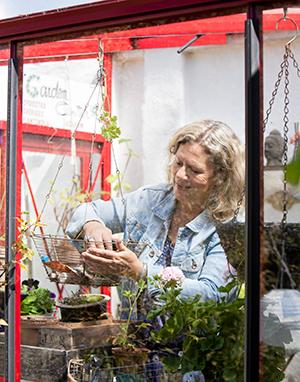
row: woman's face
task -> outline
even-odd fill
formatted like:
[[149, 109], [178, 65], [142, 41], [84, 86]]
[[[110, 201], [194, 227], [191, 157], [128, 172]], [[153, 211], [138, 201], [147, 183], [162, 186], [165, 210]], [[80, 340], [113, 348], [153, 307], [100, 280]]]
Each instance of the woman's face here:
[[212, 183], [213, 173], [213, 168], [209, 161], [209, 157], [199, 143], [193, 142], [188, 142], [180, 145], [172, 161], [171, 168], [171, 177], [173, 184], [175, 196], [176, 200], [184, 204], [189, 205], [192, 207], [202, 207], [206, 200]]

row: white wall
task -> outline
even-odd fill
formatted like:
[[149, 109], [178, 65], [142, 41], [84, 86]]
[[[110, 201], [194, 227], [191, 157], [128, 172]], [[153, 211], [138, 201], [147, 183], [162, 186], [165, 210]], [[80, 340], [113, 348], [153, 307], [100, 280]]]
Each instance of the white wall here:
[[[124, 52], [114, 55], [113, 92], [112, 100], [114, 113], [118, 115], [123, 135], [132, 137], [132, 149], [142, 155], [141, 160], [133, 159], [125, 179], [135, 188], [139, 185], [157, 183], [166, 179], [167, 151], [167, 143], [172, 134], [185, 123], [201, 119], [210, 118], [220, 120], [230, 125], [244, 143], [245, 131], [244, 45], [242, 36], [229, 37], [226, 45], [218, 45], [191, 47], [179, 56], [174, 48], [156, 49], [137, 52]], [[290, 37], [290, 33], [273, 32], [265, 35], [264, 54], [264, 84], [265, 108], [267, 108], [284, 52], [284, 44]], [[298, 105], [300, 97], [300, 79], [296, 74], [295, 68], [290, 63], [290, 128], [289, 137], [293, 136], [294, 128], [293, 123], [300, 120]], [[283, 81], [278, 93], [267, 128], [266, 134], [275, 128], [283, 130]], [[267, 221], [280, 221], [282, 214], [267, 202], [265, 217]], [[266, 181], [266, 197], [281, 189], [281, 173], [272, 176], [277, 179], [275, 188]], [[300, 211], [297, 197], [288, 217], [290, 221], [299, 221]], [[300, 43], [297, 39], [293, 45], [295, 56], [300, 58]], [[293, 146], [289, 144], [289, 157], [293, 156]], [[120, 155], [117, 162], [122, 163], [122, 156]], [[290, 190], [293, 195], [297, 194], [297, 190]]]

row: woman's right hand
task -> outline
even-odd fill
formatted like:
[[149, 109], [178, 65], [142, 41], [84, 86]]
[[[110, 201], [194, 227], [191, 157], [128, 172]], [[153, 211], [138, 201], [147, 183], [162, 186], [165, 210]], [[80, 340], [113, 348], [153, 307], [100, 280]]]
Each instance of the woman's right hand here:
[[98, 248], [112, 250], [112, 231], [99, 221], [89, 221], [83, 226], [82, 233], [84, 240], [86, 240], [88, 244], [88, 247], [96, 246]]

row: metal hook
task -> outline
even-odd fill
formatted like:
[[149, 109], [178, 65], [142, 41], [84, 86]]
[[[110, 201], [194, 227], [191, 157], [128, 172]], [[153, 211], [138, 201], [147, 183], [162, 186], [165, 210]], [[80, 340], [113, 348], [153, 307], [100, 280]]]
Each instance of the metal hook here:
[[289, 21], [294, 25], [295, 29], [295, 35], [284, 45], [286, 46], [288, 46], [297, 38], [298, 34], [298, 26], [294, 19], [293, 19], [288, 16], [287, 15], [287, 8], [284, 8], [284, 16], [279, 19], [276, 23], [276, 29], [278, 32], [278, 28], [281, 21]]
[[200, 33], [198, 34], [196, 34], [191, 40], [187, 42], [184, 46], [177, 50], [177, 53], [180, 54], [185, 50], [194, 42], [203, 36], [205, 35]]
[[57, 128], [53, 128], [54, 130], [53, 134], [48, 138], [47, 143], [50, 144], [52, 143], [52, 140], [55, 136], [58, 130]]

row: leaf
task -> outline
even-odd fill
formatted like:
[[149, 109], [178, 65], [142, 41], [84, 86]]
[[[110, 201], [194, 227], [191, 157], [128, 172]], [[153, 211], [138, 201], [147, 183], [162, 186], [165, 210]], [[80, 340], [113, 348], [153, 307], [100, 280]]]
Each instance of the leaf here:
[[106, 181], [111, 184], [118, 180], [118, 174], [110, 174], [110, 175], [106, 177]]
[[225, 368], [223, 375], [224, 381], [229, 382], [235, 382], [237, 380], [236, 377], [236, 371], [228, 368]]
[[19, 261], [19, 265], [21, 268], [22, 269], [26, 271], [27, 269], [27, 267], [24, 263], [20, 262]]

